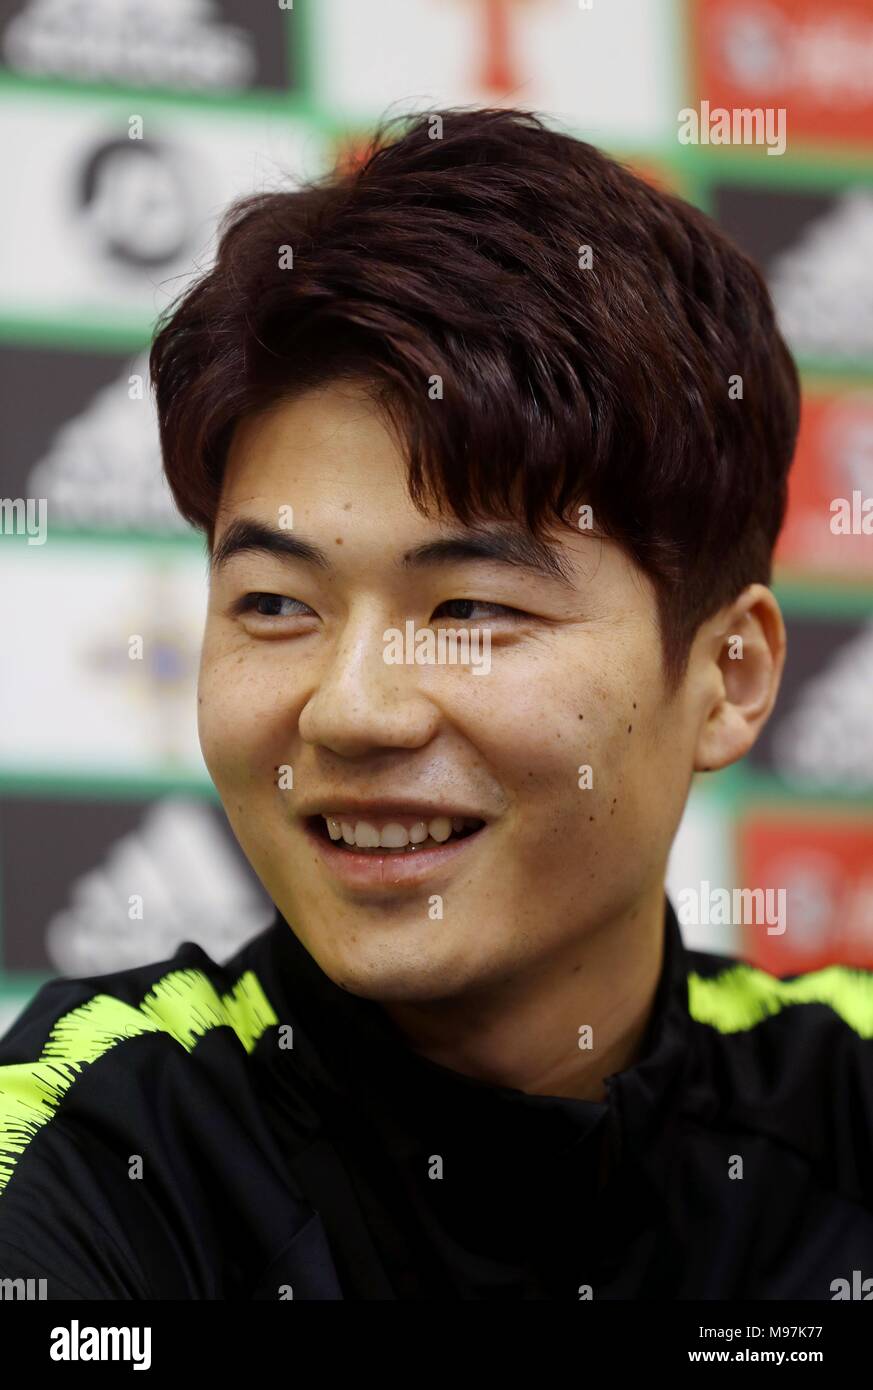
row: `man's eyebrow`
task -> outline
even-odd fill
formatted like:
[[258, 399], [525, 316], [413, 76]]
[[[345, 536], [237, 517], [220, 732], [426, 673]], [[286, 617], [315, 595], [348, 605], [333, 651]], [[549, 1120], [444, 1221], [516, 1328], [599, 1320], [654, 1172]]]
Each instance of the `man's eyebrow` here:
[[[422, 568], [455, 562], [476, 561], [494, 562], [514, 567], [574, 587], [572, 573], [555, 548], [520, 526], [502, 524], [480, 529], [464, 529], [416, 546], [406, 551], [398, 562], [405, 569]], [[328, 571], [334, 567], [323, 549], [288, 530], [280, 529], [252, 519], [238, 518], [229, 525], [213, 550], [210, 566], [215, 574], [234, 556], [245, 553], [255, 553], [302, 561]]]
[[524, 528], [511, 525], [496, 525], [492, 528], [477, 530], [463, 530], [417, 546], [405, 553], [401, 562], [405, 568], [435, 565], [456, 561], [483, 560], [509, 565], [548, 579], [555, 579], [571, 587], [575, 587], [572, 573], [556, 549]]
[[215, 574], [234, 556], [246, 553], [254, 553], [300, 560], [328, 570], [332, 567], [323, 549], [287, 530], [278, 528], [250, 519], [241, 518], [233, 521], [227, 528], [213, 550], [210, 561], [210, 568]]

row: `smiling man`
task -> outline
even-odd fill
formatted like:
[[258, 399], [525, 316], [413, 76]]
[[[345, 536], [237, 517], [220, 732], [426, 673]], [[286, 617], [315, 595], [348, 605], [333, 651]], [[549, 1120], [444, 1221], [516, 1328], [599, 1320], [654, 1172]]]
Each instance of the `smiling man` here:
[[[411, 121], [352, 172], [238, 205], [226, 222], [217, 260], [163, 324], [151, 354], [167, 477], [181, 511], [208, 539], [211, 583], [197, 699], [202, 752], [236, 837], [277, 910], [270, 926], [224, 964], [188, 943], [169, 962], [44, 988], [4, 1040], [0, 1073], [0, 1274], [48, 1278], [49, 1297], [330, 1299], [833, 1298], [834, 1281], [873, 1264], [871, 976], [838, 968], [793, 982], [685, 948], [663, 882], [693, 775], [733, 764], [750, 749], [774, 705], [784, 659], [784, 624], [768, 584], [797, 428], [798, 380], [759, 273], [704, 215], [527, 113], [485, 109]], [[445, 657], [474, 651], [487, 644], [488, 665]]]
[[[576, 528], [546, 544], [505, 520], [471, 529], [421, 517], [409, 499], [402, 455], [374, 404], [347, 385], [330, 385], [282, 403], [240, 426], [230, 450], [216, 523], [211, 592], [200, 679], [200, 736], [205, 758], [237, 837], [268, 893], [326, 975], [347, 991], [379, 1002], [418, 1051], [463, 1073], [532, 1093], [602, 1098], [604, 1075], [630, 1060], [648, 1015], [661, 964], [664, 930], [664, 865], [696, 762], [728, 761], [746, 749], [769, 706], [781, 657], [781, 628], [770, 592], [754, 586], [707, 637], [710, 662], [677, 711], [665, 685], [654, 595], [618, 546]], [[417, 631], [485, 627], [490, 637], [491, 671], [476, 679], [469, 664], [386, 662], [390, 633], [411, 619]], [[747, 659], [737, 670], [732, 709], [719, 695], [725, 634], [742, 629], [749, 639]], [[579, 1026], [591, 1026], [597, 1047], [579, 1049]], [[291, 507], [293, 530], [277, 526]]]

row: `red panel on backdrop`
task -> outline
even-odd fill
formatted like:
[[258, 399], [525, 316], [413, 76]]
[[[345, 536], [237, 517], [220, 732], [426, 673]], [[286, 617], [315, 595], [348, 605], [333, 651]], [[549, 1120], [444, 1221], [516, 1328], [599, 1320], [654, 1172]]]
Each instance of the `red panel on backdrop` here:
[[807, 387], [803, 397], [801, 428], [794, 462], [789, 479], [789, 509], [776, 552], [776, 562], [792, 569], [870, 579], [873, 574], [873, 515], [869, 499], [873, 498], [873, 391], [823, 393]]
[[838, 963], [873, 969], [873, 826], [866, 818], [802, 819], [761, 815], [746, 817], [739, 829], [739, 858], [742, 884], [751, 888], [784, 889], [787, 895], [786, 929], [781, 934], [769, 934], [766, 925], [747, 925], [742, 928], [741, 954], [755, 964], [778, 975], [801, 973]]
[[873, 143], [873, 0], [753, 0], [692, 0], [690, 9], [697, 97], [727, 108], [766, 106], [786, 107], [789, 148], [793, 137], [809, 141], [831, 140], [858, 144]]

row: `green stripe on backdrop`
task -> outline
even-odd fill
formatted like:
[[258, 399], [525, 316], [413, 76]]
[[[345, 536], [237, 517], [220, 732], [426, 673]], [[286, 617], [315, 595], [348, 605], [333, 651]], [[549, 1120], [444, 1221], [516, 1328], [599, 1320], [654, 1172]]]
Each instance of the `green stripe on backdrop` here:
[[74, 527], [54, 524], [49, 516], [50, 527], [45, 545], [29, 546], [27, 532], [0, 532], [0, 538], [4, 545], [18, 546], [35, 551], [42, 551], [53, 539], [66, 546], [72, 551], [78, 547], [90, 554], [97, 545], [107, 548], [115, 547], [123, 551], [140, 550], [148, 551], [148, 560], [164, 557], [168, 560], [200, 557], [206, 570], [209, 560], [205, 537], [193, 528], [179, 532], [122, 530], [117, 528]]
[[787, 616], [819, 616], [827, 618], [873, 618], [873, 574], [868, 581], [860, 579], [818, 576], [798, 572], [793, 575], [786, 569], [781, 567], [776, 570], [772, 589]]
[[873, 172], [869, 149], [858, 151], [847, 145], [788, 147], [782, 156], [768, 156], [765, 146], [723, 146], [679, 145], [677, 139], [677, 154], [697, 176], [710, 182], [716, 179], [720, 183], [761, 183], [769, 186], [796, 185], [804, 189], [811, 188], [818, 192], [836, 191], [848, 184], [873, 185]]
[[125, 320], [119, 316], [100, 319], [96, 316], [60, 318], [4, 314], [0, 318], [0, 342], [33, 348], [46, 347], [67, 351], [137, 354], [149, 345], [154, 325], [148, 321]]
[[134, 87], [104, 83], [22, 76], [0, 70], [0, 100], [18, 95], [63, 102], [81, 101], [92, 111], [95, 102], [135, 105], [137, 111], [165, 117], [171, 116], [174, 109], [180, 112], [227, 113], [244, 117], [270, 115], [298, 118], [317, 127], [322, 127], [324, 114], [313, 105], [308, 94], [298, 95], [289, 91], [275, 90], [271, 92], [253, 91], [249, 94], [212, 94], [153, 87]]
[[804, 381], [819, 376], [829, 378], [832, 388], [851, 375], [860, 384], [869, 386], [873, 377], [873, 359], [853, 359], [840, 357], [826, 358], [807, 356], [794, 353], [797, 363]]
[[736, 784], [725, 788], [735, 809], [747, 816], [772, 813], [782, 820], [795, 820], [799, 823], [825, 827], [848, 820], [857, 821], [859, 827], [873, 828], [873, 787], [868, 786], [853, 790], [837, 784], [815, 784], [810, 781], [796, 785], [771, 773], [740, 765]]
[[51, 979], [58, 978], [58, 973], [50, 971], [17, 971], [0, 973], [0, 1003], [11, 1000], [18, 1001], [23, 1009], [41, 985]]

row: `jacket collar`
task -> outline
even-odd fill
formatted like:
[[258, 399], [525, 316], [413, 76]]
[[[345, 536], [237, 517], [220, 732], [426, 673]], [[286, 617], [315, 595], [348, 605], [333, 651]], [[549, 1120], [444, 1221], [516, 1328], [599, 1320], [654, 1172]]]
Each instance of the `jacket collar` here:
[[605, 1079], [612, 1118], [613, 1143], [617, 1152], [644, 1166], [657, 1165], [657, 1154], [671, 1144], [675, 1126], [688, 1082], [692, 1055], [688, 1003], [688, 959], [677, 917], [670, 900], [665, 896], [664, 949], [661, 972], [648, 1024], [635, 1061], [627, 1068]]

